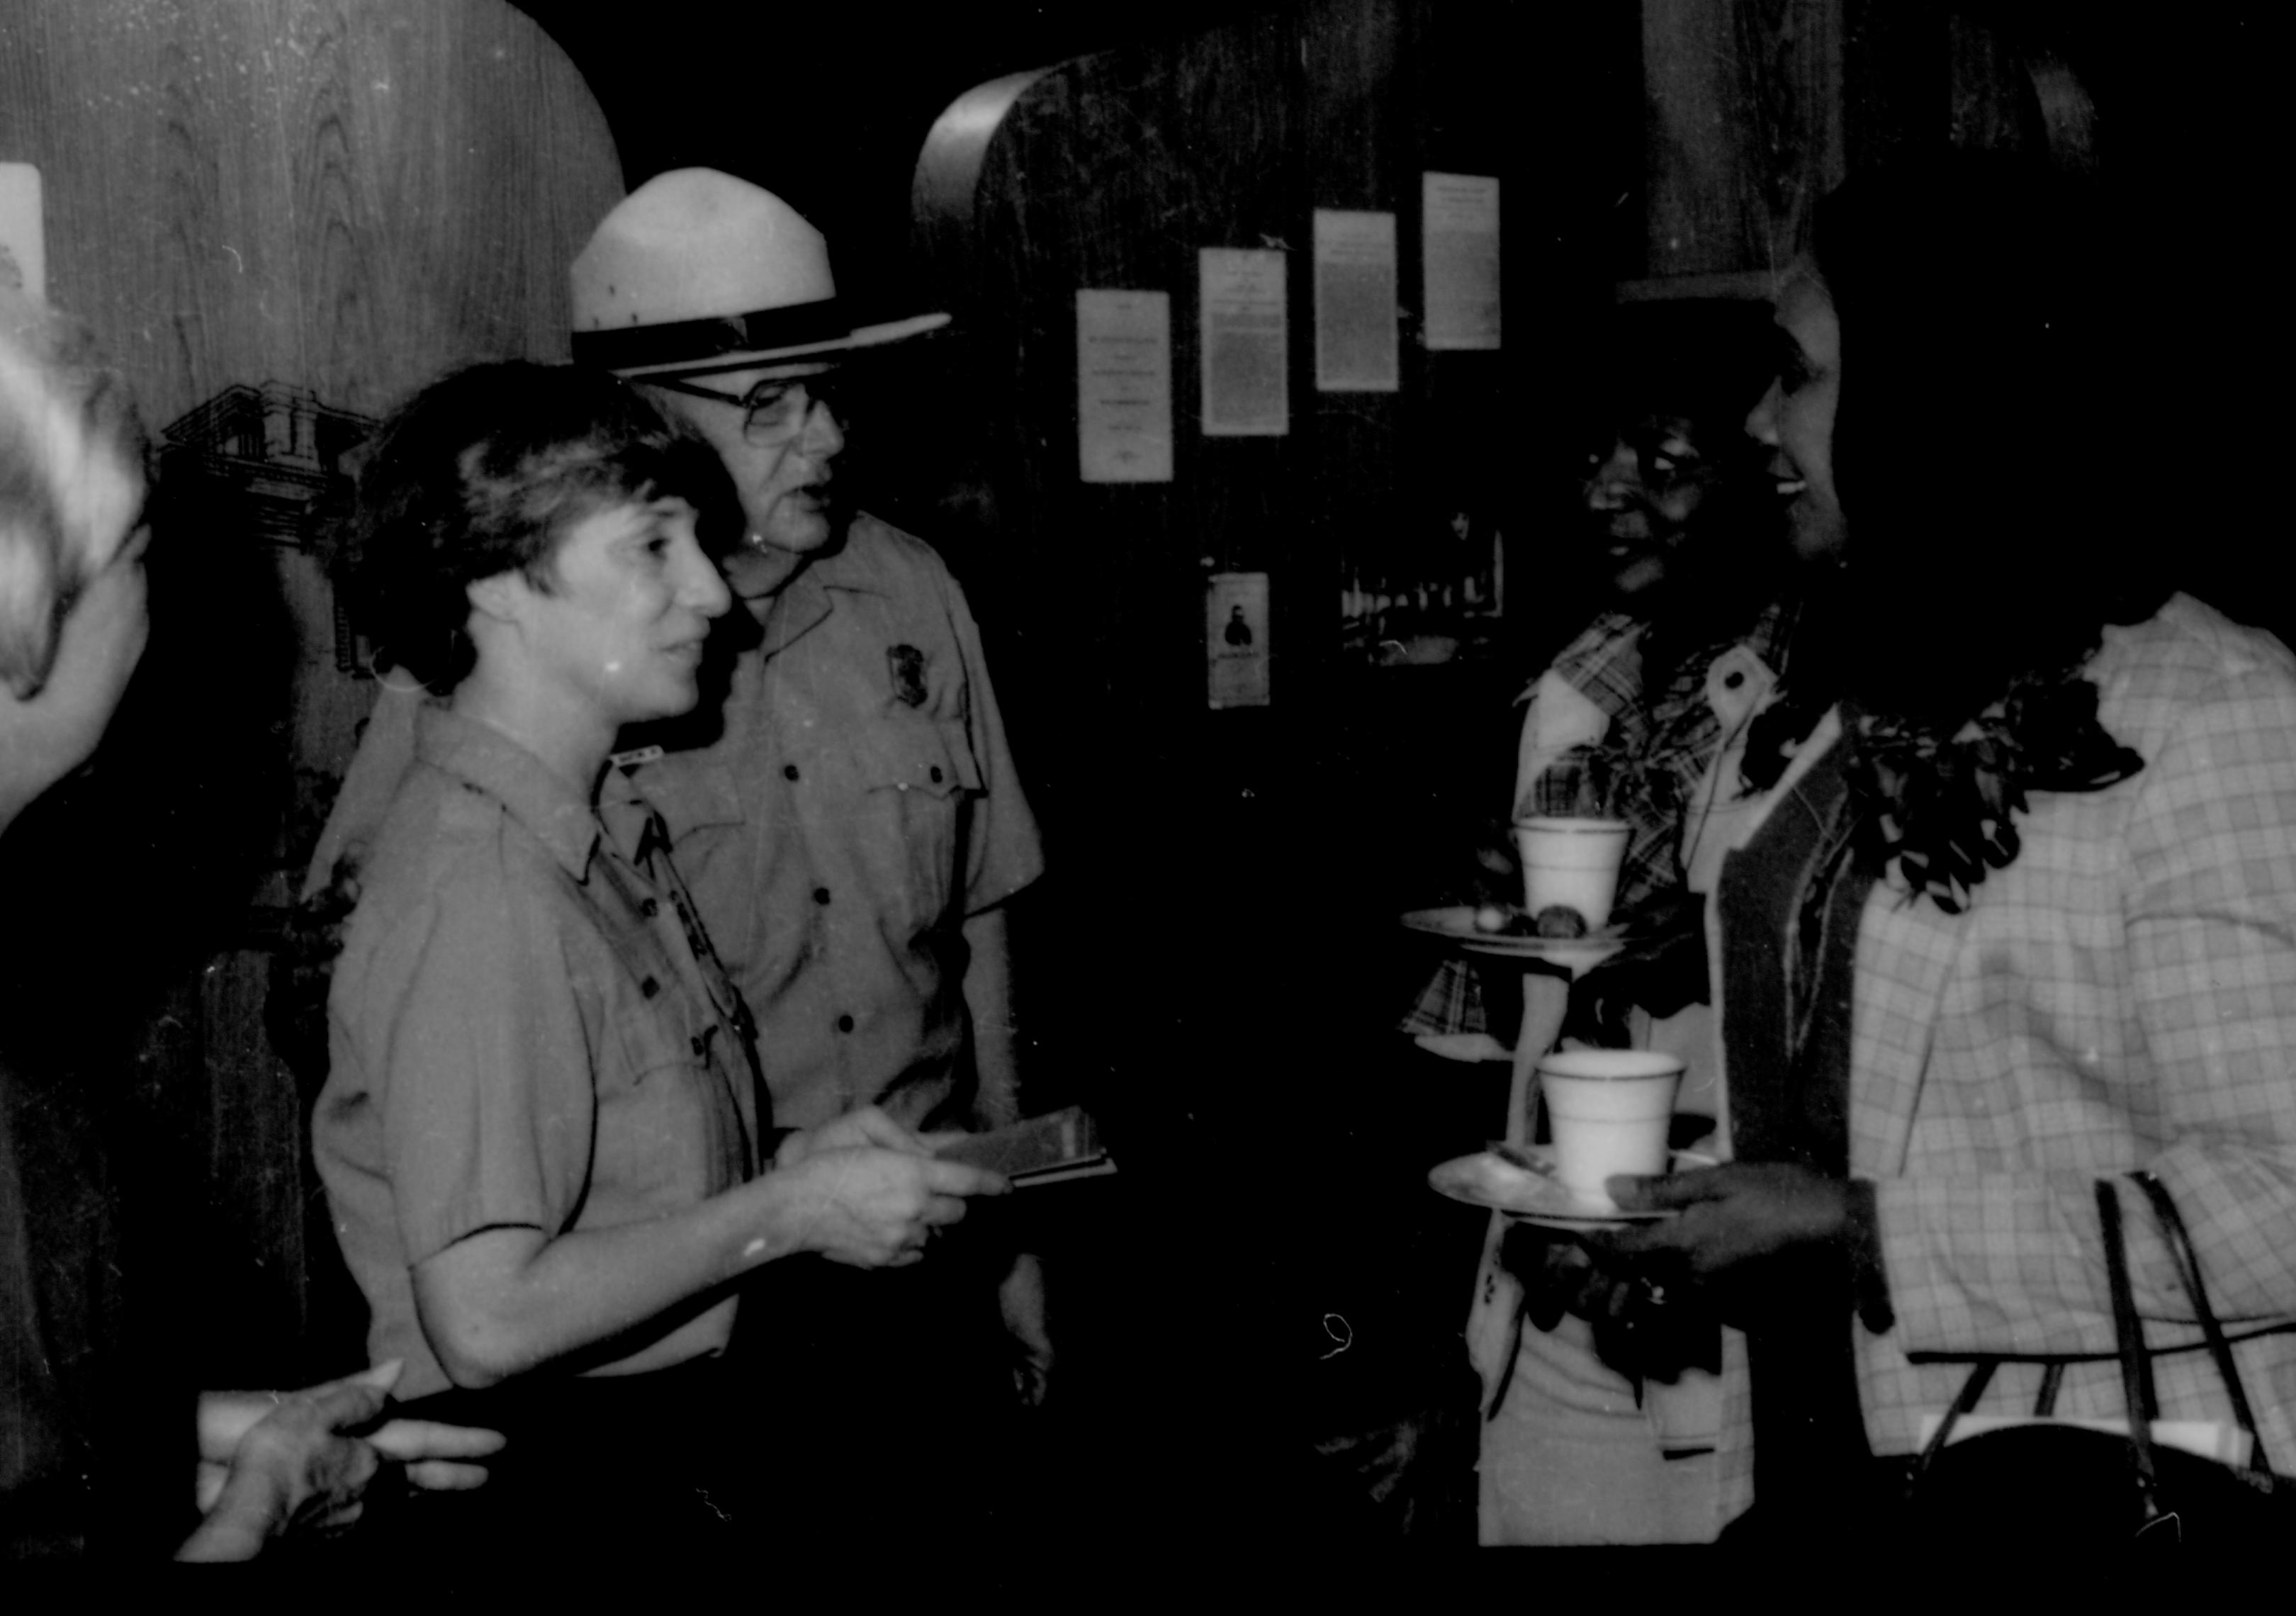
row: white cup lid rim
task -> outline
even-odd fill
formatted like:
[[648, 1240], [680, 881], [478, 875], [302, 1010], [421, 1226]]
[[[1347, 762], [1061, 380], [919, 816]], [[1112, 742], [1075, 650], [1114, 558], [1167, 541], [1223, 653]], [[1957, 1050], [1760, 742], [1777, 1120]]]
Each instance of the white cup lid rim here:
[[[1591, 1049], [1556, 1051], [1541, 1057], [1536, 1065], [1538, 1072], [1572, 1079], [1606, 1081], [1630, 1081], [1679, 1077], [1687, 1064], [1681, 1057], [1656, 1051], [1638, 1050]], [[1628, 1070], [1603, 1070], [1619, 1063], [1629, 1065]]]

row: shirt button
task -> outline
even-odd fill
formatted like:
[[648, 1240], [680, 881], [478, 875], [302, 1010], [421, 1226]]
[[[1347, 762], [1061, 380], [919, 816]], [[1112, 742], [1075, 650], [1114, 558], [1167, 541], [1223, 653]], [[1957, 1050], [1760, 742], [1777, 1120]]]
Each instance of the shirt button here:
[[789, 764], [784, 766], [783, 773], [785, 779], [793, 782], [800, 779], [800, 771], [795, 764]]
[[838, 1017], [836, 1023], [837, 1029], [841, 1033], [851, 1033], [855, 1025], [854, 1019], [849, 1013]]
[[643, 996], [650, 1000], [660, 993], [660, 985], [657, 980], [652, 976], [647, 976], [642, 980], [640, 986]]
[[820, 887], [814, 890], [813, 899], [817, 905], [827, 906], [832, 900], [830, 890], [825, 887]]
[[938, 766], [932, 766], [929, 772], [931, 782], [939, 784], [943, 779], [943, 770]]

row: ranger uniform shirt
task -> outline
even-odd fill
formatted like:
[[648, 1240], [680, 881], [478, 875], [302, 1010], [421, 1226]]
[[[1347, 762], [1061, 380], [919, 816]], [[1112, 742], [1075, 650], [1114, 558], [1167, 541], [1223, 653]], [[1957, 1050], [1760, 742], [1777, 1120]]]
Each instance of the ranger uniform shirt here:
[[972, 1093], [962, 924], [1033, 882], [1044, 865], [1037, 828], [1015, 775], [973, 619], [960, 588], [928, 545], [863, 514], [839, 551], [812, 560], [775, 598], [763, 620], [763, 644], [740, 658], [716, 743], [643, 762], [630, 770], [636, 788], [664, 814], [709, 936], [758, 1023], [761, 1061], [779, 1126], [811, 1128], [872, 1102], [910, 1126], [1011, 1120], [1014, 1096]]
[[[330, 993], [331, 1074], [314, 1111], [314, 1150], [348, 1267], [370, 1301], [370, 1361], [403, 1357], [402, 1399], [443, 1390], [448, 1382], [415, 1317], [412, 1268], [463, 1238], [496, 1227], [535, 1228], [549, 1235], [636, 1223], [692, 1206], [751, 1177], [762, 1117], [734, 998], [680, 923], [673, 869], [642, 841], [647, 813], [611, 769], [597, 811], [569, 783], [508, 737], [440, 707], [415, 715], [415, 757], [375, 835]], [[729, 1299], [608, 1368], [660, 1367], [724, 1348], [733, 1323]]]

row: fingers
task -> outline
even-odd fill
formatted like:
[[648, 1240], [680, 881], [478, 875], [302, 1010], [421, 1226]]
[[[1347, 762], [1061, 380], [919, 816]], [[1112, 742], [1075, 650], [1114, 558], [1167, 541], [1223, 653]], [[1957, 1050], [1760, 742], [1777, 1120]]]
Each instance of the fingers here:
[[964, 1200], [953, 1196], [939, 1195], [928, 1198], [912, 1218], [899, 1221], [888, 1230], [882, 1243], [884, 1266], [903, 1266], [921, 1260], [936, 1233], [963, 1219], [968, 1212]]
[[1010, 1186], [1001, 1174], [912, 1153], [870, 1148], [828, 1152], [809, 1158], [795, 1170], [816, 1176], [824, 1197], [808, 1231], [808, 1244], [831, 1259], [860, 1267], [906, 1265], [916, 1261], [934, 1230], [963, 1220], [971, 1195], [1004, 1194]]
[[301, 1419], [306, 1409], [318, 1430], [335, 1431], [355, 1427], [379, 1416], [403, 1369], [403, 1360], [393, 1359], [344, 1378], [275, 1398], [274, 1405], [253, 1424], [271, 1424], [275, 1429], [280, 1421]]
[[405, 1473], [409, 1485], [428, 1491], [458, 1491], [473, 1489], [485, 1484], [490, 1477], [486, 1466], [440, 1460], [425, 1460], [408, 1464]]
[[854, 1126], [860, 1137], [877, 1147], [915, 1154], [931, 1155], [936, 1147], [925, 1138], [899, 1124], [875, 1105], [861, 1107], [843, 1119]]
[[1606, 1180], [1604, 1188], [1622, 1211], [1677, 1210], [1700, 1202], [1718, 1199], [1729, 1193], [1730, 1180], [1725, 1168], [1693, 1169], [1655, 1178], [1620, 1174]]
[[366, 1439], [385, 1456], [407, 1463], [479, 1457], [499, 1451], [506, 1445], [505, 1436], [495, 1431], [421, 1420], [393, 1419]]
[[928, 1191], [941, 1195], [1004, 1194], [1011, 1190], [1010, 1183], [1000, 1173], [956, 1162], [932, 1160], [922, 1164], [923, 1182]]
[[365, 1423], [380, 1415], [387, 1400], [387, 1391], [374, 1382], [375, 1370], [367, 1371], [360, 1375], [296, 1394], [261, 1423], [275, 1421], [298, 1400], [308, 1402], [321, 1431], [339, 1431]]
[[1620, 1227], [1606, 1232], [1603, 1245], [1605, 1255], [1614, 1259], [1636, 1258], [1660, 1252], [1677, 1252], [1684, 1249], [1679, 1223], [1672, 1221]]
[[362, 1518], [365, 1509], [364, 1498], [355, 1497], [348, 1501], [328, 1507], [310, 1519], [307, 1526], [298, 1528], [325, 1536], [334, 1536], [348, 1530]]
[[404, 1359], [392, 1359], [375, 1365], [356, 1375], [347, 1377], [343, 1383], [366, 1385], [387, 1393], [397, 1384], [404, 1367]]

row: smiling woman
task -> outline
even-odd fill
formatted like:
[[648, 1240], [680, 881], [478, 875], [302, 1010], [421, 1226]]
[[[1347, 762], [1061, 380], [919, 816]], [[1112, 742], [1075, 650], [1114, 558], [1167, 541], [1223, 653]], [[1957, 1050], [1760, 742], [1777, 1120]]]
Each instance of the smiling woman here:
[[709, 620], [731, 604], [725, 585], [695, 541], [695, 508], [679, 497], [649, 497], [644, 490], [599, 505], [567, 526], [540, 581], [509, 571], [471, 585], [470, 632], [480, 653], [472, 677], [457, 693], [457, 709], [513, 734], [574, 780], [591, 773], [620, 725], [682, 714], [699, 699], [694, 677]]
[[[739, 1392], [711, 1364], [731, 1339], [739, 1278], [763, 1261], [807, 1251], [863, 1267], [915, 1261], [930, 1228], [963, 1216], [963, 1196], [1002, 1185], [995, 1175], [932, 1159], [927, 1144], [870, 1108], [783, 1139], [769, 1161], [750, 1025], [671, 862], [660, 820], [607, 755], [622, 725], [690, 710], [704, 637], [732, 599], [694, 534], [718, 463], [623, 384], [598, 373], [517, 364], [475, 366], [425, 389], [388, 426], [361, 488], [360, 576], [388, 658], [446, 698], [414, 713], [411, 760], [361, 776], [389, 792], [388, 807], [339, 803], [358, 894], [331, 988], [330, 1076], [314, 1112], [315, 1153], [348, 1264], [368, 1299], [370, 1356], [406, 1361], [404, 1390], [439, 1413], [485, 1411], [512, 1444], [486, 1497], [427, 1522], [463, 1551], [491, 1554], [550, 1541], [718, 1545], [759, 1483], [728, 1468]], [[590, 1483], [600, 1472], [644, 1480], [606, 1494]]]
[[640, 503], [695, 483], [705, 463], [645, 402], [623, 387], [569, 367], [505, 364], [474, 366], [437, 381], [412, 399], [386, 427], [362, 484], [362, 501], [353, 536], [362, 625], [376, 642], [379, 666], [401, 669], [442, 694], [460, 685], [477, 664], [468, 591], [481, 581], [515, 571], [536, 589], [545, 590], [572, 525], [611, 504]]
[[1786, 499], [1789, 531], [1795, 552], [1807, 560], [1838, 554], [1844, 544], [1846, 527], [1833, 469], [1832, 440], [1841, 387], [1841, 324], [1830, 296], [1815, 271], [1804, 270], [1788, 282], [1778, 297], [1777, 324], [1782, 335], [1779, 375], [1746, 420], [1746, 432], [1775, 451], [1769, 468]]
[[[2125, 363], [2131, 316], [2081, 182], [2021, 160], [1967, 152], [1900, 160], [1853, 179], [1820, 210], [1816, 252], [1831, 301], [1798, 288], [1780, 309], [1804, 370], [1756, 414], [1809, 496], [1827, 487], [1846, 513], [1846, 567], [1809, 610], [1788, 682], [1746, 733], [1747, 816], [1709, 905], [1710, 992], [1723, 1028], [1731, 1161], [1611, 1190], [1623, 1205], [1681, 1214], [1620, 1235], [1602, 1258], [1614, 1281], [1637, 1276], [1710, 1307], [1733, 1328], [1716, 1448], [1718, 1513], [1739, 1543], [1898, 1543], [1898, 1498], [1925, 1416], [1956, 1398], [1964, 1357], [2073, 1358], [2048, 1393], [2062, 1418], [2124, 1414], [2118, 1366], [2078, 1361], [2095, 1344], [2108, 1266], [2091, 1182], [2146, 1172], [2192, 1210], [2208, 1276], [2264, 1330], [2241, 1351], [2255, 1411], [2210, 1369], [2161, 1359], [2161, 1417], [2227, 1422], [2234, 1408], [2275, 1452], [2296, 1446], [2286, 1323], [2296, 1305], [2292, 988], [2296, 988], [2296, 662], [2284, 646], [2164, 586], [2151, 553], [2183, 539], [2147, 529], [2143, 462], [2126, 444], [2152, 422]], [[2147, 1317], [2191, 1318], [2156, 1267], [2134, 1290]], [[2023, 1415], [2031, 1381], [1992, 1386], [1972, 1411]], [[2050, 1521], [2052, 1542], [2112, 1522]]]

